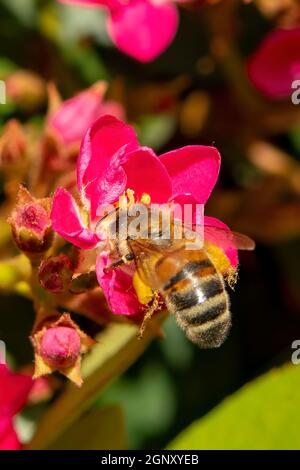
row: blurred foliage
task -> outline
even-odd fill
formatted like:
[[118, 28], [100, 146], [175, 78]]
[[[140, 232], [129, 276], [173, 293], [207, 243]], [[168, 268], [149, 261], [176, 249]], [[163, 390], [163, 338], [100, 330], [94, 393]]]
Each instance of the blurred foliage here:
[[[68, 402], [74, 412], [74, 419], [49, 447], [55, 448], [163, 448], [168, 445], [175, 448], [300, 448], [297, 432], [299, 417], [297, 406], [299, 369], [293, 366], [274, 369], [290, 360], [292, 341], [300, 337], [300, 170], [300, 109], [287, 102], [272, 103], [264, 99], [253, 90], [245, 75], [244, 61], [275, 23], [256, 2], [245, 5], [237, 1], [223, 1], [219, 5], [203, 7], [193, 5], [182, 7], [179, 32], [170, 48], [152, 64], [140, 65], [113, 48], [106, 32], [103, 12], [59, 4], [53, 0], [0, 0], [0, 79], [5, 80], [19, 68], [37, 73], [43, 80], [55, 82], [65, 99], [101, 79], [109, 80], [108, 98], [116, 100], [124, 106], [129, 121], [135, 124], [142, 143], [162, 152], [187, 144], [216, 145], [222, 154], [222, 168], [217, 188], [207, 206], [207, 214], [219, 217], [235, 229], [246, 233], [258, 241], [255, 253], [241, 255], [240, 279], [236, 291], [232, 293], [233, 331], [221, 350], [201, 351], [188, 342], [171, 317], [164, 323], [165, 339], [155, 341], [138, 360], [143, 348], [110, 375], [107, 364], [102, 377], [89, 356], [91, 370], [87, 374], [86, 387], [77, 392], [72, 385], [64, 387], [65, 393], [55, 392], [49, 404], [35, 405], [25, 412], [19, 424], [27, 436], [37, 427], [41, 431], [35, 440], [47, 435], [50, 404], [62, 411]], [[10, 363], [19, 368], [34, 361], [29, 337], [34, 315], [31, 302], [15, 292], [5, 292], [11, 284], [19, 279], [15, 268], [5, 263], [0, 270], [0, 338], [7, 343]], [[45, 123], [46, 103], [42, 102], [33, 110], [26, 110], [9, 101], [0, 107], [0, 126], [9, 118], [16, 118], [37, 133]], [[0, 233], [0, 252], [3, 259], [17, 250], [8, 245], [7, 226], [3, 226]], [[102, 327], [79, 314], [78, 323], [88, 334], [98, 334]], [[6, 202], [6, 176], [1, 175], [1, 201]], [[96, 346], [97, 364], [104, 354], [101, 343]], [[3, 203], [1, 217], [6, 218], [8, 209]], [[116, 376], [134, 361], [122, 378]], [[82, 405], [85, 394], [91, 393], [90, 401]], [[26, 286], [21, 285], [18, 292], [26, 293]], [[200, 417], [187, 431], [180, 432]], [[222, 56], [222, 44], [229, 53]], [[264, 372], [263, 377], [247, 383]], [[53, 428], [62, 423], [53, 420]], [[63, 410], [58, 418], [64, 420]]]
[[273, 370], [251, 383], [246, 385], [236, 393], [225, 400], [204, 418], [194, 423], [169, 444], [169, 449], [186, 449], [249, 450], [274, 450], [299, 449], [299, 435], [298, 431], [299, 421], [299, 408], [298, 404], [299, 398], [299, 373], [296, 367], [290, 366]]
[[114, 450], [122, 450], [127, 448], [125, 426], [122, 410], [118, 405], [112, 405], [99, 409], [94, 409], [86, 414], [67, 432], [61, 436], [58, 441], [53, 443], [49, 450], [74, 450], [78, 449], [85, 450], [103, 450], [107, 449]]

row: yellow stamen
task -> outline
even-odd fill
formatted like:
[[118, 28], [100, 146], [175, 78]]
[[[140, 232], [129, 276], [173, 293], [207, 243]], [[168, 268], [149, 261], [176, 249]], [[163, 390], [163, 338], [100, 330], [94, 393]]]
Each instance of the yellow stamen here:
[[143, 193], [141, 197], [140, 203], [141, 202], [143, 204], [147, 205], [151, 203], [151, 198], [149, 194], [145, 193]]
[[126, 210], [127, 204], [127, 198], [124, 192], [119, 198], [119, 199], [115, 204], [115, 206], [121, 208], [119, 209], [123, 209]]
[[134, 191], [130, 189], [128, 189], [126, 190], [126, 194], [128, 201], [128, 205], [131, 206], [135, 203]]

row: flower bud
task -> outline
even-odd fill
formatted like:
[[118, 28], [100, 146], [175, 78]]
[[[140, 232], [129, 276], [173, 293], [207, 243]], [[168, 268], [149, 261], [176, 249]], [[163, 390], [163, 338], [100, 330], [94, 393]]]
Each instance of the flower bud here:
[[38, 273], [39, 277], [39, 281], [42, 287], [47, 290], [54, 294], [58, 294], [63, 292], [67, 290], [71, 283], [73, 272], [73, 264], [69, 257], [61, 253], [60, 255], [47, 258], [47, 259], [41, 262]]
[[36, 199], [21, 185], [18, 194], [16, 207], [8, 220], [11, 226], [14, 239], [19, 249], [29, 256], [31, 255], [45, 252], [50, 247], [53, 237], [53, 233], [51, 229], [50, 210], [50, 199]]
[[41, 340], [41, 355], [47, 364], [58, 369], [63, 369], [68, 368], [74, 365], [80, 353], [81, 342], [80, 337], [75, 328], [68, 326], [56, 326], [48, 329], [44, 334]]
[[98, 118], [103, 114], [102, 109], [102, 105], [103, 97], [107, 87], [105, 82], [100, 81], [88, 89], [65, 101], [61, 105], [54, 113], [50, 115], [48, 122], [49, 128], [55, 131], [66, 144], [71, 144], [80, 143], [86, 131], [92, 124]]
[[46, 96], [46, 86], [44, 80], [34, 73], [26, 70], [19, 70], [14, 72], [7, 78], [6, 83], [7, 94], [11, 101], [26, 111], [34, 110], [44, 103]]
[[0, 140], [0, 167], [6, 169], [4, 168], [19, 166], [23, 163], [26, 151], [27, 145], [27, 140], [23, 129], [20, 123], [16, 120], [12, 119], [4, 126], [2, 134]]
[[38, 330], [33, 335], [32, 340], [35, 350], [35, 368], [34, 379], [43, 375], [51, 373], [57, 370], [67, 377], [79, 386], [82, 384], [80, 371], [81, 361], [81, 355], [87, 352], [94, 342], [94, 340], [84, 333], [71, 318], [69, 314], [65, 313], [57, 319], [57, 317], [49, 317]]

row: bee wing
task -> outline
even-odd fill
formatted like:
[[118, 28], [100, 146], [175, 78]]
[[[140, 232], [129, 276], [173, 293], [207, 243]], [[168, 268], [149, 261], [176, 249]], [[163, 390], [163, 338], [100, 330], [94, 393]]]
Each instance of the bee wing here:
[[160, 254], [164, 254], [167, 252], [172, 252], [177, 250], [182, 247], [184, 243], [184, 239], [173, 239], [172, 237], [164, 239], [165, 238], [143, 239], [140, 238], [127, 240], [134, 255], [138, 258], [146, 256], [156, 256]]
[[255, 242], [251, 238], [246, 235], [236, 232], [230, 230], [225, 228], [205, 224], [203, 229], [204, 231], [204, 239], [209, 241], [217, 245], [221, 245], [222, 247], [226, 249], [234, 248], [240, 250], [254, 250], [255, 246]]
[[194, 233], [200, 241], [209, 241], [214, 244], [221, 247], [226, 250], [227, 249], [235, 248], [237, 250], [254, 250], [255, 246], [255, 242], [249, 237], [241, 233], [232, 231], [224, 224], [220, 225], [216, 225], [208, 223], [200, 224], [193, 224], [190, 226], [183, 225], [180, 220], [174, 220], [174, 226], [183, 227], [183, 237], [187, 237], [192, 238]]

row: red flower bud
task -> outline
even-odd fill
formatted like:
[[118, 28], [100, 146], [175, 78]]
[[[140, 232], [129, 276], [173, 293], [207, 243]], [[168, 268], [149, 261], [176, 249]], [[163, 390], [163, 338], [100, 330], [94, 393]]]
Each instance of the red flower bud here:
[[73, 266], [72, 262], [69, 257], [63, 254], [59, 254], [61, 255], [51, 257], [41, 262], [39, 269], [39, 281], [42, 287], [47, 290], [55, 294], [61, 293], [67, 290], [71, 283], [73, 272]]
[[50, 199], [35, 199], [25, 188], [21, 186], [18, 194], [16, 206], [8, 221], [11, 225], [14, 239], [20, 250], [24, 252], [28, 255], [46, 252], [45, 251], [50, 247], [53, 237], [53, 233], [51, 229], [50, 210]]
[[79, 386], [82, 384], [80, 371], [81, 361], [81, 355], [87, 352], [94, 342], [94, 340], [84, 333], [71, 318], [67, 312], [58, 318], [59, 313], [51, 312], [47, 320], [43, 322], [33, 335], [32, 341], [35, 351], [35, 368], [34, 379], [57, 370], [63, 374]]
[[76, 329], [68, 326], [57, 326], [48, 329], [43, 336], [41, 342], [41, 347], [40, 351], [43, 358], [49, 365], [58, 369], [63, 369], [71, 367], [75, 364], [80, 353], [81, 343], [80, 337]]

